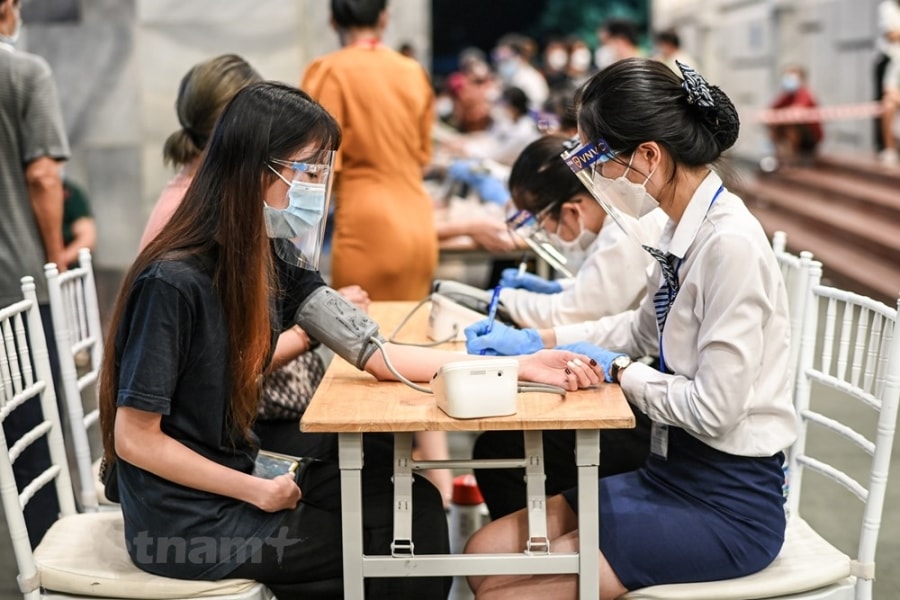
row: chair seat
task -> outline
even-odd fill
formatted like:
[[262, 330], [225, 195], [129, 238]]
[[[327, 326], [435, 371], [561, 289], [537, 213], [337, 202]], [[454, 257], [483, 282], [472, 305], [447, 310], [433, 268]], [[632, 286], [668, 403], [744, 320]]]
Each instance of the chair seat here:
[[105, 485], [100, 476], [100, 467], [102, 458], [99, 458], [92, 463], [92, 472], [98, 503], [104, 507], [117, 507], [120, 505], [106, 497], [105, 492]]
[[252, 580], [236, 579], [213, 581], [195, 581], [165, 578], [144, 572], [133, 564], [125, 548], [123, 517], [121, 512], [94, 512], [64, 517], [56, 521], [35, 550], [34, 555], [43, 588], [56, 592], [114, 598], [141, 599], [166, 599], [238, 595], [245, 595], [256, 587], [262, 589], [262, 585]]
[[783, 548], [771, 565], [759, 572], [743, 577], [728, 580], [685, 584], [659, 585], [632, 591], [622, 597], [630, 600], [734, 600], [771, 598], [819, 589], [846, 580], [850, 575], [851, 559], [831, 545], [814, 531], [802, 518], [794, 517], [789, 522]]

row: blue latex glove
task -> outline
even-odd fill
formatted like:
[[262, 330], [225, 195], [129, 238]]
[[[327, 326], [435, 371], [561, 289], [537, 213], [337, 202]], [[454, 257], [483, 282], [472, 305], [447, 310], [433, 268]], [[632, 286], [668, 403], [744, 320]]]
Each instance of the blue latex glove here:
[[619, 356], [624, 356], [624, 353], [614, 352], [587, 342], [578, 342], [571, 344], [557, 346], [557, 349], [567, 350], [573, 352], [585, 355], [596, 361], [603, 369], [605, 382], [613, 383], [610, 374], [612, 361]]
[[500, 355], [519, 355], [533, 353], [545, 348], [537, 330], [533, 329], [517, 329], [495, 321], [490, 332], [487, 332], [489, 320], [485, 319], [471, 325], [464, 330], [466, 338], [466, 349], [469, 354]]
[[448, 176], [452, 179], [468, 184], [474, 189], [482, 201], [502, 205], [506, 204], [510, 197], [509, 191], [504, 183], [482, 168], [477, 160], [456, 160], [448, 167]]
[[448, 168], [448, 175], [451, 179], [469, 184], [474, 184], [476, 176], [474, 172], [478, 169], [478, 162], [474, 160], [459, 159], [452, 162]]
[[554, 294], [562, 291], [562, 287], [560, 283], [556, 281], [547, 280], [537, 275], [525, 272], [520, 274], [517, 268], [507, 268], [502, 271], [499, 283], [502, 287], [515, 288], [519, 288], [542, 294]]
[[479, 176], [473, 186], [482, 201], [500, 205], [504, 205], [510, 200], [510, 194], [505, 184], [494, 176], [485, 174]]

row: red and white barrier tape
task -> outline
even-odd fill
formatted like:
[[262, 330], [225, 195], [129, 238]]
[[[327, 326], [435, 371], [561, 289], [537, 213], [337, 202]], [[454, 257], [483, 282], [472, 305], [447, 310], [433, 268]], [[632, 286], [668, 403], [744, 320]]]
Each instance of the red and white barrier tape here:
[[794, 107], [779, 109], [767, 109], [758, 111], [750, 115], [747, 121], [774, 124], [806, 123], [818, 121], [847, 120], [877, 117], [884, 111], [880, 102], [874, 102], [846, 105], [810, 107]]

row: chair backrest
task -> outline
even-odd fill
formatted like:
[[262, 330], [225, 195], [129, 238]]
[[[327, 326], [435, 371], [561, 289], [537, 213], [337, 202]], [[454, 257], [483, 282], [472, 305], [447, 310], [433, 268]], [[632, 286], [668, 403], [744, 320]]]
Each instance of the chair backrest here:
[[[800, 428], [798, 439], [792, 448], [790, 460], [791, 490], [788, 502], [792, 516], [798, 514], [804, 471], [811, 470], [846, 488], [864, 504], [854, 572], [857, 576], [856, 598], [871, 598], [875, 550], [880, 527], [900, 395], [900, 332], [896, 328], [898, 309], [851, 292], [816, 284], [810, 286], [804, 320], [800, 353], [800, 374], [797, 382], [796, 399]], [[824, 435], [834, 435], [854, 445], [871, 458], [867, 481], [860, 482], [834, 465], [842, 453], [831, 452], [813, 457], [807, 447], [807, 437], [810, 426], [820, 428]], [[874, 441], [842, 421], [835, 413], [860, 415], [846, 405], [855, 401], [872, 410], [875, 423]], [[813, 385], [839, 397], [839, 402], [823, 398], [811, 403]], [[813, 280], [822, 277], [820, 273], [811, 273]]]
[[813, 262], [813, 254], [805, 250], [798, 255], [786, 251], [786, 234], [782, 231], [775, 231], [772, 238], [772, 247], [779, 265], [787, 291], [790, 322], [790, 332], [791, 336], [788, 361], [793, 371], [791, 386], [791, 391], [795, 389], [798, 371], [799, 352], [805, 304], [808, 296], [808, 289], [810, 284], [809, 271]]
[[[68, 516], [76, 512], [61, 429], [47, 347], [36, 298], [34, 280], [30, 276], [22, 279], [24, 299], [0, 310], [0, 411], [0, 494], [19, 570], [20, 581], [28, 582], [37, 576], [24, 516], [24, 508], [36, 493], [50, 483], [54, 484], [62, 515]], [[51, 465], [28, 482], [23, 482], [20, 492], [15, 479], [13, 465], [19, 456], [30, 446], [43, 438], [47, 440]], [[27, 402], [39, 403], [41, 421], [12, 444], [7, 440], [2, 424]]]
[[[92, 471], [92, 456], [99, 456], [99, 435], [94, 436], [96, 447], [92, 451], [90, 430], [100, 423], [96, 392], [87, 398], [83, 392], [87, 389], [95, 392], [103, 351], [100, 315], [90, 253], [87, 248], [79, 252], [79, 265], [60, 274], [54, 262], [44, 265], [61, 377], [59, 393], [62, 397], [68, 418], [69, 433], [77, 469], [78, 499], [84, 510], [97, 510], [99, 505], [97, 489]], [[85, 402], [90, 408], [85, 415]]]

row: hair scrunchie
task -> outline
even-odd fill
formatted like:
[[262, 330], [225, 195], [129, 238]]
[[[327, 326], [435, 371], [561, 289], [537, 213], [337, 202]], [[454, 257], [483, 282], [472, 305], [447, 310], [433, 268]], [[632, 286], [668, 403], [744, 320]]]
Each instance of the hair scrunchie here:
[[683, 77], [682, 87], [685, 92], [688, 105], [693, 108], [713, 134], [721, 151], [731, 147], [736, 140], [739, 132], [740, 122], [736, 109], [730, 100], [720, 88], [710, 85], [695, 69], [677, 60], [675, 61]]

